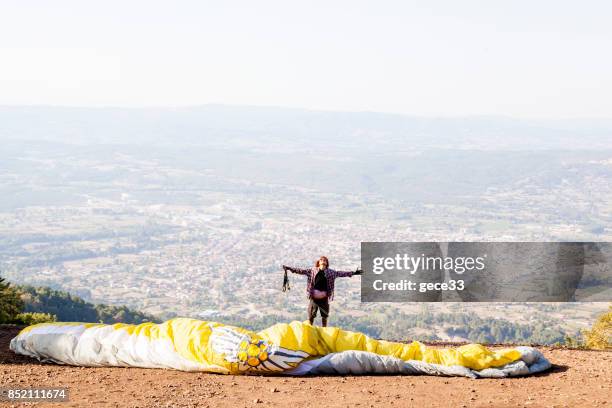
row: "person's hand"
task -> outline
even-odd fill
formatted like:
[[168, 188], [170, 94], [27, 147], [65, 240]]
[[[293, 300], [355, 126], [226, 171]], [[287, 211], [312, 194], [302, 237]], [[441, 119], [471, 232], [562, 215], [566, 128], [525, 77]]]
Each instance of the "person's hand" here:
[[354, 273], [354, 275], [361, 275], [363, 274], [363, 270], [362, 270], [359, 268], [358, 267]]

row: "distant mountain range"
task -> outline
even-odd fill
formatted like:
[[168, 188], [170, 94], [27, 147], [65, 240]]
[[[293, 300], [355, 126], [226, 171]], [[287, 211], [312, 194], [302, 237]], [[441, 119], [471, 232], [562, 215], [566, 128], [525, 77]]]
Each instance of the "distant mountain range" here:
[[[12, 185], [7, 181], [0, 191], [8, 200], [0, 205], [0, 209], [46, 202], [70, 204], [106, 183], [144, 185], [154, 182], [166, 185], [168, 190], [249, 191], [281, 185], [342, 194], [370, 194], [407, 202], [456, 204], [461, 202], [480, 205], [483, 200], [474, 198], [492, 189], [517, 191], [527, 185], [537, 189], [581, 187], [593, 181], [612, 177], [612, 120], [538, 121], [497, 117], [425, 118], [379, 113], [326, 112], [291, 109], [207, 105], [193, 108], [151, 108], [143, 109], [109, 108], [0, 107], [0, 171], [20, 178]], [[163, 168], [178, 171], [161, 179], [151, 174]], [[30, 178], [42, 188], [20, 189]], [[61, 194], [54, 186], [65, 188]]]
[[252, 149], [260, 147], [279, 152], [323, 146], [339, 151], [376, 147], [376, 151], [395, 152], [398, 147], [403, 150], [410, 145], [410, 150], [426, 148], [474, 148], [490, 150], [579, 149], [612, 149], [612, 119], [539, 120], [489, 116], [457, 117], [419, 117], [404, 115], [367, 112], [336, 112], [267, 107], [204, 105], [184, 108], [84, 108], [33, 106], [0, 106], [0, 139], [34, 140], [75, 144], [92, 142], [102, 144], [180, 144]]

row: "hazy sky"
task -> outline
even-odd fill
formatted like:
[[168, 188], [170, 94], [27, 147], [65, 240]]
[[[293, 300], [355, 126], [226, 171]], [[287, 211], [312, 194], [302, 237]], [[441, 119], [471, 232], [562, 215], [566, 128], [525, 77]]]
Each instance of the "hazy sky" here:
[[38, 104], [104, 106], [177, 106], [213, 103], [285, 106], [335, 110], [362, 110], [429, 115], [497, 114], [527, 117], [612, 117], [612, 2], [606, 1], [342, 1], [108, 1], [12, 1], [0, 0], [0, 104]]

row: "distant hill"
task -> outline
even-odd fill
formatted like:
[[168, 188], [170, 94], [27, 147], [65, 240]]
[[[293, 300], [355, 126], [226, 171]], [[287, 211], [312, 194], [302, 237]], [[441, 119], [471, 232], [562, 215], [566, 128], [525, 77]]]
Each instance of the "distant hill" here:
[[498, 116], [426, 117], [372, 112], [341, 112], [271, 107], [216, 105], [204, 105], [180, 108], [98, 108], [43, 106], [0, 106], [0, 140], [41, 141], [85, 146], [88, 143], [119, 145], [133, 144], [140, 146], [158, 145], [175, 146], [180, 145], [192, 147], [198, 145], [215, 146], [230, 150], [241, 149], [248, 150], [266, 148], [257, 153], [281, 150], [285, 152], [298, 151], [314, 146], [332, 149], [341, 147], [343, 153], [357, 149], [392, 152], [417, 148], [462, 148], [480, 146], [489, 150], [588, 149], [611, 149], [612, 145], [609, 139], [612, 122], [608, 119], [533, 120]]
[[22, 299], [25, 305], [23, 309], [24, 312], [47, 313], [56, 316], [58, 321], [91, 322], [114, 323], [129, 323], [136, 324], [149, 321], [155, 322], [159, 321], [156, 317], [142, 312], [133, 310], [125, 306], [111, 306], [103, 304], [93, 304], [85, 301], [79, 297], [66, 292], [56, 290], [46, 287], [20, 286], [15, 286], [22, 294]]

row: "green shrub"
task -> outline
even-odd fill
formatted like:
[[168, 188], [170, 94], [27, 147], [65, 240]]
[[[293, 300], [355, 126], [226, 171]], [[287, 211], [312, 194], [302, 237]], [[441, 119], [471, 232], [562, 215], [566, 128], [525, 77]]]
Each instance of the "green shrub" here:
[[584, 330], [583, 333], [585, 347], [591, 349], [598, 349], [602, 350], [607, 349], [612, 349], [612, 307], [611, 305], [609, 311], [598, 317], [591, 330]]
[[15, 322], [26, 325], [32, 325], [42, 323], [54, 322], [57, 321], [57, 317], [54, 315], [46, 313], [28, 312], [25, 313], [21, 313], [16, 316]]

